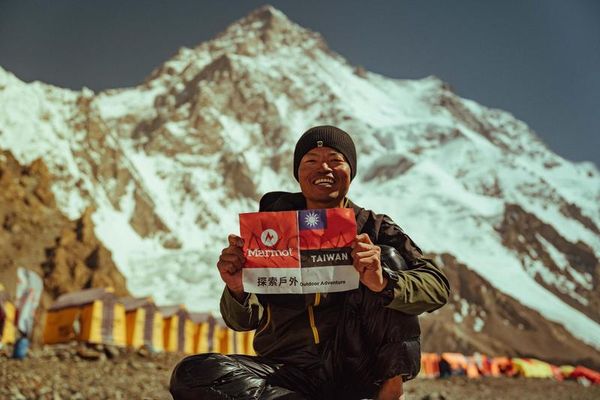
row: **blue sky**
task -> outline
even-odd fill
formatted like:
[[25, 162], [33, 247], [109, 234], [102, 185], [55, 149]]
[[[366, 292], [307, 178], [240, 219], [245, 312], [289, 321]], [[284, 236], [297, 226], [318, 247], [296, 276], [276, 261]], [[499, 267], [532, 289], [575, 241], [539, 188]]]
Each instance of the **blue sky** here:
[[[561, 156], [574, 161], [589, 160], [600, 166], [600, 14], [600, 2], [592, 0], [555, 0], [453, 1], [433, 0], [411, 1], [290, 1], [270, 1], [294, 21], [323, 35], [331, 48], [345, 57], [352, 63], [393, 78], [418, 78], [435, 75], [448, 82], [460, 96], [473, 99], [484, 105], [504, 109], [529, 124], [549, 147]], [[216, 35], [232, 22], [265, 3], [252, 0], [205, 1], [111, 0], [96, 1], [84, 0], [22, 1], [0, 0], [0, 65], [26, 81], [39, 80], [59, 86], [77, 89], [86, 86], [96, 90], [135, 85], [182, 46], [194, 46]]]

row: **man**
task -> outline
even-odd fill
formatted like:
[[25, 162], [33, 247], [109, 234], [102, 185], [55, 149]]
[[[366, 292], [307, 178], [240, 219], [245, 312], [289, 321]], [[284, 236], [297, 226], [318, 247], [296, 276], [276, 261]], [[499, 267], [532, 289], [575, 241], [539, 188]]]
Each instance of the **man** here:
[[[266, 194], [260, 201], [260, 211], [274, 211], [350, 207], [355, 211], [358, 232], [352, 250], [353, 264], [360, 276], [360, 288], [348, 292], [299, 295], [290, 294], [252, 295], [245, 293], [242, 283], [242, 270], [245, 260], [242, 250], [243, 242], [239, 236], [229, 235], [229, 246], [222, 251], [217, 267], [226, 286], [221, 299], [221, 313], [228, 326], [237, 331], [255, 330], [254, 347], [258, 356], [203, 354], [185, 358], [174, 370], [171, 381], [171, 392], [175, 399], [336, 399], [375, 397], [379, 399], [403, 399], [402, 381], [416, 377], [420, 366], [420, 332], [416, 315], [439, 308], [446, 303], [449, 293], [449, 284], [441, 270], [430, 260], [424, 258], [419, 248], [390, 218], [359, 207], [346, 198], [352, 180], [356, 174], [356, 149], [348, 133], [334, 126], [317, 126], [304, 133], [296, 145], [294, 155], [294, 174], [300, 185], [301, 193], [274, 192]], [[382, 246], [386, 249], [386, 255], [382, 257]]]

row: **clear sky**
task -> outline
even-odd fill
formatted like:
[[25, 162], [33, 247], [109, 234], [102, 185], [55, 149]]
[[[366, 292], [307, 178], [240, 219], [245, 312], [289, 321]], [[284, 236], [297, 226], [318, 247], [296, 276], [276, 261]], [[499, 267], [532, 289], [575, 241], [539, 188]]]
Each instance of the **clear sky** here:
[[[458, 94], [487, 106], [505, 109], [527, 123], [558, 154], [572, 161], [588, 160], [600, 167], [600, 0], [489, 0], [353, 1], [273, 0], [269, 3], [281, 10], [292, 20], [323, 35], [331, 48], [355, 64], [392, 78], [420, 78], [433, 74], [448, 82]], [[200, 1], [130, 0], [48, 0], [44, 1], [0, 0], [0, 65], [26, 81], [38, 80], [66, 88], [79, 89], [84, 86], [97, 90], [137, 85], [156, 67], [170, 57], [182, 46], [192, 47], [215, 36], [228, 25], [265, 3], [253, 0]]]

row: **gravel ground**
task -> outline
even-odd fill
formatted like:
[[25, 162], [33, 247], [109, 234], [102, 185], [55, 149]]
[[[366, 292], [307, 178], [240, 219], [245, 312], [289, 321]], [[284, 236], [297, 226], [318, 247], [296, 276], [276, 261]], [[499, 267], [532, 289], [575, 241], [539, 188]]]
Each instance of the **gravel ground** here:
[[[100, 346], [92, 348], [73, 345], [48, 346], [31, 352], [30, 357], [24, 360], [15, 360], [7, 358], [8, 348], [0, 357], [0, 399], [20, 400], [27, 399], [51, 400], [80, 399], [148, 399], [167, 400], [172, 398], [168, 392], [168, 382], [171, 370], [184, 355], [178, 354], [151, 354], [145, 351], [131, 352]], [[571, 399], [576, 400], [600, 400], [600, 385], [588, 386], [573, 381], [563, 382], [541, 379], [507, 378], [487, 378], [472, 380], [462, 377], [441, 380], [417, 379], [405, 384], [406, 400], [509, 399], [546, 400]]]

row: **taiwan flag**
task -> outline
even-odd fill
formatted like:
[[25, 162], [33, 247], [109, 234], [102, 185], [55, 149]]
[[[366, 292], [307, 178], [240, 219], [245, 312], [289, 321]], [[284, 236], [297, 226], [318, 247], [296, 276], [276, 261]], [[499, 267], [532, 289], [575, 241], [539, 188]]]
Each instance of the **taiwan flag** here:
[[298, 223], [300, 231], [300, 250], [314, 250], [350, 247], [356, 236], [356, 226], [354, 210], [350, 208], [334, 208], [330, 209], [315, 209], [298, 211]]

